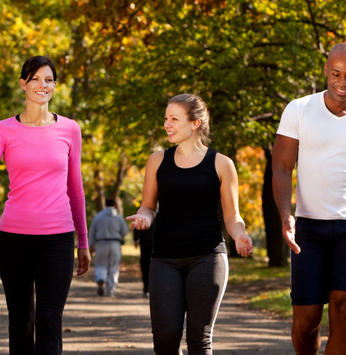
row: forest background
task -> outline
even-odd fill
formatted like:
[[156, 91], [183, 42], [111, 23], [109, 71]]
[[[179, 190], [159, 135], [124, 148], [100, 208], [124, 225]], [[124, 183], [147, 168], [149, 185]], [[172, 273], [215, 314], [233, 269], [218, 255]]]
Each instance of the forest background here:
[[[146, 160], [152, 152], [169, 146], [163, 126], [165, 109], [169, 98], [183, 92], [196, 93], [206, 101], [210, 111], [213, 136], [211, 146], [234, 160], [239, 174], [240, 209], [249, 233], [257, 246], [266, 246], [270, 266], [283, 266], [287, 265], [288, 251], [281, 235], [281, 223], [273, 198], [271, 186], [271, 155], [275, 134], [282, 111], [292, 99], [324, 90], [326, 85], [323, 69], [330, 48], [335, 44], [346, 40], [346, 7], [334, 0], [230, 0], [224, 1], [198, 0], [1, 0], [0, 5], [0, 105], [1, 119], [23, 112], [25, 97], [18, 84], [22, 64], [28, 57], [36, 55], [48, 56], [55, 62], [58, 73], [57, 87], [49, 110], [76, 120], [81, 127], [83, 136], [82, 169], [86, 200], [88, 222], [104, 206], [105, 196], [116, 197], [120, 209], [125, 215], [133, 213], [139, 207]], [[8, 178], [3, 160], [0, 165], [0, 206], [2, 210], [8, 191]]]

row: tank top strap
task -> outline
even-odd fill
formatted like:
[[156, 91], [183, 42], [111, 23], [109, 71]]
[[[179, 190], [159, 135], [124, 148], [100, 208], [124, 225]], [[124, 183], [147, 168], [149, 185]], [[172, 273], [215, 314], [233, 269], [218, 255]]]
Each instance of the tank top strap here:
[[202, 161], [200, 165], [216, 166], [215, 165], [215, 159], [217, 152], [217, 151], [209, 147], [208, 148], [208, 149], [204, 159]]
[[164, 160], [168, 163], [174, 163], [174, 154], [177, 148], [177, 146], [174, 146], [164, 150]]
[[212, 148], [208, 147], [208, 152], [207, 150], [206, 158], [209, 160], [210, 159], [214, 161], [217, 153], [218, 153], [217, 151]]
[[[202, 161], [198, 166], [201, 166], [205, 165], [210, 166], [215, 166], [215, 156], [216, 158], [217, 151], [209, 147], [206, 154]], [[174, 157], [175, 152], [178, 146], [177, 145], [164, 150], [164, 164], [174, 164], [171, 166], [175, 166]]]

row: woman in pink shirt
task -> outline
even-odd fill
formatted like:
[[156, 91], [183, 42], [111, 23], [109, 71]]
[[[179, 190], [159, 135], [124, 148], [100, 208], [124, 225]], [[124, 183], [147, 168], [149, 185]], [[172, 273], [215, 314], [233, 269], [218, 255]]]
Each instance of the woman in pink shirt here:
[[[85, 199], [81, 175], [81, 129], [75, 121], [48, 111], [48, 105], [55, 89], [57, 76], [54, 64], [46, 57], [37, 56], [28, 59], [23, 66], [20, 79], [20, 85], [26, 96], [26, 106], [24, 112], [7, 119], [0, 121], [0, 154], [5, 161], [9, 177], [9, 193], [0, 222], [0, 273], [5, 292], [9, 314], [10, 355], [55, 355], [62, 354], [62, 315], [72, 278], [74, 259], [74, 230], [78, 237], [78, 263], [77, 275], [81, 275], [88, 271], [90, 263], [85, 212]], [[34, 305], [34, 288], [36, 292], [36, 312]], [[36, 330], [36, 343], [33, 339]]]

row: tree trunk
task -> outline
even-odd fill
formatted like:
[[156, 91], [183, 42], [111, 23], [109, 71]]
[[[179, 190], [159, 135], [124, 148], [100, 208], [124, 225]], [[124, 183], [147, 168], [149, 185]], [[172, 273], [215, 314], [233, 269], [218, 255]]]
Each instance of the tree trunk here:
[[105, 207], [105, 202], [104, 183], [103, 172], [99, 169], [94, 172], [95, 184], [95, 192], [96, 196], [95, 201], [95, 207], [97, 212], [102, 211]]
[[[226, 245], [229, 257], [241, 257], [237, 252], [236, 250], [235, 243], [233, 239], [228, 233], [224, 222], [221, 203], [219, 203], [219, 218], [221, 222], [222, 230], [224, 238], [226, 242]], [[233, 145], [232, 147], [228, 149], [227, 154], [228, 157], [230, 157], [236, 166], [236, 149]]]
[[124, 216], [124, 211], [123, 202], [119, 195], [119, 190], [124, 178], [125, 177], [128, 170], [128, 166], [126, 157], [124, 159], [118, 162], [119, 167], [118, 170], [115, 183], [113, 187], [112, 196], [115, 199], [119, 213]]
[[281, 220], [274, 198], [272, 184], [272, 147], [271, 145], [264, 149], [267, 163], [264, 176], [264, 180], [262, 198], [262, 203], [263, 213], [266, 235], [267, 249], [267, 253], [269, 260], [269, 267], [283, 267], [287, 265], [288, 261], [288, 247], [282, 235], [281, 226]]

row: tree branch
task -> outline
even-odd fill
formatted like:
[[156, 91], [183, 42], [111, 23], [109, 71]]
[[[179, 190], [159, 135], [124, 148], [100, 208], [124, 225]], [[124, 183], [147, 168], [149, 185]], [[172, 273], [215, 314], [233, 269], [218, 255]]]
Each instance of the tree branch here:
[[317, 46], [322, 54], [326, 56], [326, 52], [324, 48], [323, 49], [323, 45], [319, 39], [319, 34], [318, 27], [316, 23], [314, 13], [313, 13], [311, 5], [310, 0], [306, 0], [308, 7], [312, 23], [312, 25], [314, 29], [316, 42]]

